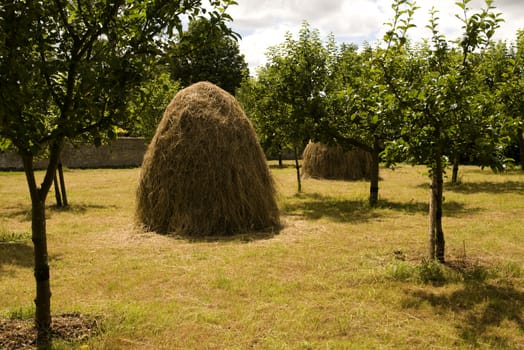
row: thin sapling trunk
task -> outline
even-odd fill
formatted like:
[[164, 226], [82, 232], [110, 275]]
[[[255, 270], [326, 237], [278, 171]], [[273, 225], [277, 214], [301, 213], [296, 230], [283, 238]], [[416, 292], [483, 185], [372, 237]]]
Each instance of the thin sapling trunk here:
[[454, 186], [455, 185], [458, 183], [458, 177], [460, 162], [460, 155], [458, 154], [457, 153], [454, 157], [453, 161], [452, 176], [451, 182]]
[[443, 263], [445, 260], [445, 242], [442, 223], [442, 217], [443, 209], [442, 211], [443, 199], [443, 178], [442, 157], [437, 157], [435, 168], [432, 171], [432, 179], [430, 195], [429, 210], [429, 246], [428, 253], [429, 259], [436, 259]]
[[300, 194], [302, 188], [301, 183], [300, 165], [299, 162], [298, 148], [296, 147], [294, 147], [294, 152], [295, 164], [297, 179], [297, 190]]
[[378, 147], [370, 151], [372, 160], [371, 162], [370, 185], [370, 191], [369, 202], [370, 206], [374, 207], [378, 204], [379, 182], [379, 163], [380, 161], [379, 156], [379, 152]]

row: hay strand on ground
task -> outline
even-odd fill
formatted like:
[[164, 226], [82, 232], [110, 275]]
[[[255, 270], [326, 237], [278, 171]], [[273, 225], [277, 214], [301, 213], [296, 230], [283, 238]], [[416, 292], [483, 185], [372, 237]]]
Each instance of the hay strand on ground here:
[[259, 144], [253, 127], [234, 97], [211, 83], [201, 82], [180, 91], [168, 106], [144, 157], [137, 194], [137, 218], [148, 230], [194, 236], [227, 235], [243, 232], [277, 229], [280, 225], [275, 189], [264, 154]]
[[368, 179], [370, 175], [371, 163], [371, 157], [369, 153], [363, 150], [356, 148], [346, 152], [339, 146], [329, 146], [324, 144], [309, 142], [303, 153], [303, 174], [305, 178], [350, 180], [355, 180]]

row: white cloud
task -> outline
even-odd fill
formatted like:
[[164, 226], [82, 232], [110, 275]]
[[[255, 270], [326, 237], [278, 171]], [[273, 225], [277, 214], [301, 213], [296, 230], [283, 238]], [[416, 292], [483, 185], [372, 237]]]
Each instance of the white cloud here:
[[[268, 47], [276, 45], [284, 41], [286, 31], [297, 33], [303, 21], [308, 21], [312, 28], [320, 29], [322, 36], [332, 32], [338, 41], [351, 43], [362, 44], [365, 40], [372, 43], [381, 38], [386, 29], [384, 23], [390, 20], [393, 14], [390, 0], [310, 0], [306, 1], [292, 0], [238, 0], [239, 5], [232, 7], [229, 11], [234, 20], [232, 26], [234, 30], [241, 34], [243, 38], [240, 43], [240, 49], [252, 69], [265, 62], [265, 53]], [[428, 23], [430, 7], [435, 6], [439, 12], [440, 22], [439, 29], [450, 39], [456, 39], [461, 33], [461, 22], [454, 16], [461, 11], [455, 4], [456, 0], [418, 0], [417, 4], [420, 8], [415, 15], [415, 23], [418, 27], [409, 32], [414, 41], [429, 37], [430, 33], [425, 27]], [[524, 3], [520, 0], [499, 0], [494, 2], [498, 12], [502, 12], [505, 21], [497, 33], [496, 38], [510, 41], [514, 39], [518, 28], [524, 28]], [[473, 12], [485, 6], [483, 0], [472, 0], [469, 5]]]
[[265, 53], [269, 47], [277, 45], [284, 41], [284, 37], [287, 31], [293, 33], [298, 31], [299, 26], [293, 26], [284, 24], [273, 27], [257, 29], [249, 35], [245, 35], [239, 44], [241, 53], [245, 55], [247, 63], [252, 70], [266, 62]]

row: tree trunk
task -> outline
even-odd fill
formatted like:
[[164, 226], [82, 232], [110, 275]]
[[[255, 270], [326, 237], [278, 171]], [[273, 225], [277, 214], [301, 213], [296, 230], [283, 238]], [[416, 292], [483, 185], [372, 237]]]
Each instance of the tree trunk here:
[[32, 239], [34, 246], [34, 273], [36, 284], [36, 296], [35, 300], [36, 310], [35, 318], [37, 331], [37, 344], [47, 344], [50, 340], [51, 319], [50, 298], [51, 300], [50, 280], [46, 231], [45, 206], [45, 201], [40, 200], [32, 204]]
[[278, 158], [278, 166], [279, 168], [283, 168], [283, 158], [282, 151], [279, 151]]
[[63, 206], [61, 198], [61, 193], [60, 189], [57, 175], [55, 174], [53, 182], [54, 182], [54, 187], [56, 203], [57, 207], [61, 207]]
[[435, 250], [436, 257], [441, 263], [445, 263], [445, 245], [444, 234], [442, 225], [443, 201], [443, 175], [444, 171], [442, 161], [442, 157], [438, 156], [436, 161], [436, 165], [435, 172], [434, 176], [436, 181], [435, 213], [435, 217], [436, 251]]
[[524, 171], [524, 129], [522, 128], [521, 127], [518, 131], [517, 138], [519, 147], [520, 157], [520, 165], [522, 170]]
[[59, 138], [49, 146], [49, 163], [42, 184], [38, 187], [36, 181], [33, 166], [33, 155], [29, 154], [22, 154], [23, 165], [30, 194], [32, 206], [32, 239], [34, 247], [34, 275], [36, 283], [35, 312], [35, 324], [37, 331], [37, 347], [45, 349], [50, 347], [51, 343], [51, 302], [50, 277], [48, 259], [45, 207], [46, 198], [53, 183], [56, 176], [58, 162], [63, 145], [63, 139]]
[[443, 189], [443, 172], [442, 157], [438, 157], [435, 168], [432, 171], [432, 179], [430, 195], [429, 210], [429, 247], [428, 251], [429, 259], [436, 259], [443, 264], [445, 261], [445, 241], [442, 223]]
[[455, 185], [458, 183], [458, 176], [460, 161], [460, 154], [456, 154], [454, 157], [453, 161], [452, 178], [451, 182], [454, 186]]
[[36, 283], [36, 296], [34, 301], [36, 306], [35, 321], [37, 332], [37, 345], [44, 348], [51, 342], [51, 317], [50, 300], [51, 296], [46, 230], [45, 201], [48, 190], [37, 187], [34, 174], [32, 156], [24, 155], [23, 158], [25, 172], [31, 198], [32, 208], [32, 239], [34, 247], [34, 275]]
[[296, 147], [294, 147], [295, 165], [296, 169], [297, 181], [297, 186], [298, 186], [297, 190], [300, 194], [302, 188], [301, 183], [300, 165], [299, 163], [298, 148]]
[[432, 180], [430, 188], [429, 209], [429, 216], [428, 247], [428, 257], [431, 261], [436, 258], [436, 202], [437, 193], [436, 189], [437, 187], [436, 183], [437, 181], [434, 173], [432, 176]]
[[62, 162], [58, 163], [58, 171], [60, 183], [61, 193], [62, 200], [63, 202], [63, 206], [66, 207], [68, 206], [68, 202], [67, 197], [65, 182], [63, 172]]
[[370, 206], [374, 207], [378, 204], [379, 182], [379, 161], [380, 163], [379, 155], [379, 151], [378, 147], [370, 151], [372, 160], [371, 164], [370, 183], [370, 191], [369, 202]]

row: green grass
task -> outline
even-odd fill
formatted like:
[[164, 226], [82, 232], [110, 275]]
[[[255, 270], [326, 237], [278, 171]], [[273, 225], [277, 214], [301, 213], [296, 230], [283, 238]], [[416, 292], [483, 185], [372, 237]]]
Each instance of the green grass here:
[[[86, 349], [524, 349], [524, 173], [495, 174], [472, 167], [461, 168], [461, 185], [445, 187], [444, 222], [448, 264], [444, 266], [426, 261], [428, 179], [424, 167], [401, 166], [395, 170], [381, 169], [380, 204], [377, 209], [367, 206], [368, 183], [362, 182], [304, 180], [302, 193], [297, 195], [294, 168], [271, 168], [276, 180], [285, 228], [280, 233], [262, 237], [246, 234], [233, 237], [193, 240], [142, 232], [133, 225], [134, 194], [138, 176], [138, 169], [100, 170], [67, 170], [66, 177], [70, 209], [58, 210], [53, 207], [54, 194], [49, 195], [48, 232], [53, 314], [75, 312], [102, 317], [102, 332], [83, 343]], [[0, 173], [0, 317], [27, 318], [33, 311], [34, 288], [30, 231], [29, 200], [23, 173]]]

